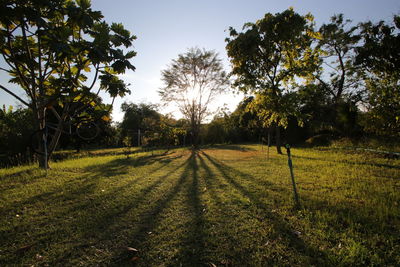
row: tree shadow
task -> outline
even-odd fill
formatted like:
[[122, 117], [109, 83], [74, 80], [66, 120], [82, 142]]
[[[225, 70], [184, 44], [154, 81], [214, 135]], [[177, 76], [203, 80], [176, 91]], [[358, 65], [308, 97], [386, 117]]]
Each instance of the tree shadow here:
[[[0, 187], [1, 190], [6, 189], [12, 189], [12, 187], [17, 185], [22, 186], [28, 185], [35, 182], [38, 179], [42, 178], [46, 176], [46, 174], [44, 171], [35, 169], [32, 165], [32, 167], [28, 169], [10, 173], [11, 174], [0, 176], [0, 183], [2, 184]], [[5, 188], [4, 184], [9, 184], [12, 179], [12, 183], [10, 186], [6, 187]]]
[[118, 158], [113, 160], [106, 164], [89, 166], [84, 170], [91, 173], [95, 176], [97, 175], [109, 177], [122, 175], [128, 173], [130, 167], [138, 167], [149, 166], [155, 163], [160, 163], [161, 165], [160, 167], [152, 170], [154, 172], [164, 167], [173, 161], [182, 157], [182, 155], [178, 154], [174, 156], [171, 156], [172, 153], [165, 153], [157, 155], [144, 155], [135, 157], [123, 158]]
[[[131, 211], [136, 209], [149, 200], [148, 195], [163, 183], [167, 183], [167, 178], [174, 173], [186, 165], [187, 160], [167, 172], [153, 181], [144, 188], [140, 188], [140, 191], [132, 192], [132, 184], [146, 178], [146, 176], [139, 177], [125, 185], [118, 187], [113, 190], [106, 193], [85, 203], [71, 207], [66, 213], [67, 214], [76, 210], [85, 210], [84, 214], [79, 215], [80, 225], [71, 225], [71, 227], [76, 227], [76, 234], [83, 240], [95, 240], [94, 244], [100, 244], [114, 239], [122, 234], [131, 226], [127, 225], [128, 221], [121, 222]], [[153, 211], [147, 214], [150, 220], [157, 211]], [[58, 262], [68, 260], [68, 256], [57, 259]], [[129, 199], [126, 199], [124, 192], [129, 192]], [[103, 205], [103, 208], [99, 212], [98, 207]], [[104, 207], [104, 203], [112, 203]], [[141, 234], [146, 235], [146, 229]], [[127, 256], [124, 252], [123, 256]], [[135, 216], [141, 217], [136, 214]]]
[[203, 147], [204, 149], [213, 150], [231, 150], [243, 152], [251, 151], [255, 151], [257, 150], [251, 147], [244, 147], [240, 145], [228, 144], [219, 144], [217, 145], [212, 145]]
[[[262, 211], [262, 217], [258, 218], [271, 224], [278, 236], [287, 243], [289, 248], [308, 258], [310, 264], [321, 265], [331, 263], [324, 253], [306, 243], [302, 237], [295, 234], [295, 230], [283, 217], [272, 211], [271, 207], [265, 204], [261, 199], [273, 191], [283, 195], [292, 193], [282, 187], [234, 168], [203, 151], [192, 150], [188, 158], [178, 154], [143, 156], [129, 159], [121, 158], [102, 164], [85, 168], [82, 176], [74, 180], [70, 180], [51, 191], [36, 195], [19, 204], [21, 206], [28, 204], [35, 205], [40, 202], [49, 203], [49, 210], [60, 205], [67, 206], [62, 210], [56, 210], [52, 215], [51, 221], [38, 221], [38, 227], [50, 227], [54, 224], [62, 224], [63, 233], [52, 233], [50, 229], [45, 236], [39, 236], [36, 242], [40, 243], [40, 249], [51, 250], [54, 242], [76, 242], [73, 246], [67, 248], [61, 253], [57, 255], [50, 265], [75, 264], [70, 262], [71, 257], [78, 263], [85, 260], [85, 253], [93, 253], [90, 246], [99, 247], [105, 246], [110, 254], [101, 262], [93, 265], [131, 266], [137, 264], [131, 261], [132, 256], [120, 247], [122, 245], [146, 250], [151, 235], [163, 219], [169, 206], [178, 194], [184, 195], [183, 206], [177, 209], [184, 209], [187, 215], [182, 238], [178, 241], [181, 245], [173, 258], [184, 266], [204, 266], [211, 257], [207, 252], [212, 252], [207, 237], [209, 231], [202, 201], [202, 189], [201, 185], [205, 184], [213, 202], [223, 210], [224, 206], [219, 189], [223, 190], [222, 181], [250, 200], [253, 207], [239, 207], [241, 212], [246, 212], [251, 217], [255, 208]], [[100, 194], [99, 182], [111, 182], [121, 175], [126, 175], [123, 182]], [[139, 167], [146, 167], [146, 175], [129, 177], [130, 172]], [[229, 226], [232, 214], [227, 211], [223, 222]], [[144, 256], [139, 264], [143, 265], [155, 261]], [[265, 193], [257, 193], [252, 187], [266, 187]], [[166, 171], [161, 169], [176, 161], [180, 162]], [[148, 177], [158, 171], [156, 178], [147, 181]], [[241, 255], [241, 263], [245, 264], [247, 255]], [[233, 239], [228, 246], [237, 245]], [[5, 238], [12, 240], [12, 233]], [[253, 186], [239, 182], [246, 181]], [[164, 189], [158, 195], [158, 188]], [[156, 198], [150, 194], [156, 191]], [[173, 265], [171, 261], [163, 263]], [[160, 170], [165, 172], [159, 176]], [[158, 165], [153, 166], [157, 161]], [[135, 187], [139, 182], [140, 186]], [[242, 248], [245, 253], [246, 248]]]
[[352, 165], [359, 165], [375, 167], [380, 167], [392, 169], [400, 169], [400, 164], [399, 166], [386, 164], [379, 163], [373, 162], [365, 162], [346, 160], [347, 159], [341, 160], [336, 160], [318, 157], [308, 157], [304, 156], [292, 155], [292, 158], [295, 159], [297, 158], [302, 159], [314, 161], [319, 161], [332, 163], [336, 163]]
[[[330, 264], [329, 258], [325, 254], [324, 252], [305, 243], [305, 241], [296, 234], [296, 229], [293, 229], [283, 218], [272, 211], [271, 207], [266, 206], [259, 198], [256, 194], [252, 192], [247, 188], [239, 183], [234, 177], [238, 175], [241, 179], [250, 181], [254, 183], [258, 180], [254, 177], [235, 169], [227, 165], [203, 151], [202, 150], [202, 155], [217, 169], [222, 176], [224, 180], [243, 195], [250, 199], [251, 203], [255, 204], [257, 208], [262, 210], [264, 214], [264, 219], [267, 219], [278, 234], [280, 238], [284, 239], [288, 243], [290, 248], [295, 249], [298, 253], [308, 257], [310, 264]], [[273, 183], [266, 182], [266, 183], [273, 187]]]
[[[204, 250], [205, 245], [204, 236], [204, 219], [200, 196], [199, 179], [197, 159], [198, 150], [192, 150], [190, 156], [181, 166], [183, 170], [176, 182], [170, 187], [168, 192], [166, 192], [155, 201], [150, 209], [145, 210], [136, 216], [141, 219], [137, 223], [136, 230], [130, 234], [132, 241], [128, 244], [131, 247], [145, 248], [149, 238], [151, 238], [150, 233], [154, 232], [162, 219], [164, 213], [168, 206], [179, 193], [184, 194], [184, 206], [179, 208], [184, 210], [188, 215], [188, 220], [185, 224], [184, 236], [179, 240], [180, 246], [174, 258], [181, 266], [204, 266], [205, 263], [204, 258], [205, 257]], [[112, 266], [126, 266], [135, 265], [130, 260], [130, 256], [125, 252], [121, 252], [112, 259]], [[144, 256], [143, 262], [155, 260], [153, 259], [146, 259], [146, 255], [142, 255]]]
[[188, 225], [188, 230], [185, 238], [182, 242], [182, 247], [177, 256], [181, 264], [185, 266], [201, 266], [205, 264], [205, 247], [204, 232], [205, 222], [203, 214], [203, 208], [200, 197], [199, 174], [199, 167], [197, 161], [199, 150], [192, 150], [191, 153], [189, 165], [192, 170], [192, 181], [188, 186], [186, 192], [186, 199], [188, 210], [190, 217]]
[[[152, 233], [158, 224], [162, 213], [166, 209], [168, 205], [181, 190], [183, 190], [185, 182], [189, 179], [190, 173], [195, 167], [194, 162], [195, 153], [193, 149], [190, 157], [180, 166], [185, 168], [174, 185], [172, 185], [169, 191], [160, 196], [152, 205], [152, 209], [145, 210], [136, 216], [141, 219], [137, 224], [137, 228], [134, 232], [129, 234], [133, 240], [129, 245], [131, 247], [143, 247], [143, 243], [145, 243], [149, 237], [149, 233]], [[112, 262], [112, 266], [125, 266], [132, 265], [129, 255], [125, 252], [122, 252], [113, 258]], [[196, 213], [197, 201], [196, 196], [188, 201], [193, 205], [194, 212]], [[182, 260], [187, 260], [186, 253], [182, 253]], [[197, 249], [200, 248], [196, 241], [193, 246]], [[196, 183], [197, 182], [193, 181], [195, 187]], [[189, 259], [193, 261], [193, 258]]]
[[[90, 188], [94, 189], [95, 185], [98, 183], [98, 179], [109, 178], [127, 174], [129, 173], [129, 167], [138, 167], [146, 165], [150, 165], [158, 161], [162, 163], [159, 167], [151, 170], [148, 174], [149, 175], [153, 172], [157, 171], [164, 167], [173, 160], [177, 159], [182, 156], [179, 155], [173, 158], [168, 158], [164, 155], [158, 155], [156, 156], [145, 156], [134, 159], [119, 158], [103, 164], [98, 164], [84, 168], [82, 173], [88, 173], [81, 176], [77, 179], [65, 181], [62, 185], [52, 188], [52, 190], [37, 194], [22, 201], [13, 203], [15, 204], [1, 211], [2, 213], [6, 213], [12, 210], [19, 211], [24, 209], [24, 207], [33, 205], [38, 202], [46, 201], [52, 199], [56, 201], [59, 199], [64, 199], [69, 200], [68, 195], [71, 195], [71, 199], [84, 195], [90, 195], [94, 190], [89, 190], [87, 185], [90, 184]], [[20, 186], [34, 182], [29, 178], [19, 178], [18, 182]], [[36, 180], [40, 178], [47, 179], [53, 176], [51, 172], [47, 178], [44, 173], [39, 175], [34, 175], [31, 179]], [[17, 173], [21, 175], [28, 175], [36, 172], [28, 170]], [[60, 195], [59, 193], [65, 191], [67, 188], [67, 194]], [[139, 178], [135, 180], [131, 182], [138, 182]], [[131, 183], [126, 186], [133, 185]]]
[[[85, 168], [81, 176], [75, 176], [71, 179], [44, 192], [34, 195], [16, 203], [5, 210], [2, 209], [1, 214], [16, 218], [14, 213], [21, 214], [32, 207], [47, 204], [46, 210], [50, 213], [46, 216], [34, 218], [35, 224], [38, 229], [45, 227], [53, 228], [52, 225], [62, 225], [63, 232], [54, 233], [47, 229], [45, 236], [36, 237], [34, 241], [36, 250], [45, 245], [49, 247], [54, 246], [54, 237], [63, 240], [79, 239], [76, 245], [62, 255], [52, 263], [56, 265], [62, 262], [67, 262], [71, 255], [84, 253], [83, 248], [113, 238], [113, 233], [109, 231], [110, 227], [125, 214], [142, 203], [146, 199], [146, 195], [164, 182], [167, 177], [183, 167], [185, 163], [176, 166], [133, 194], [132, 185], [145, 179], [153, 173], [163, 168], [174, 161], [180, 159], [183, 155], [177, 155], [166, 158], [166, 155], [158, 155], [150, 157], [142, 157], [134, 161], [116, 159], [107, 163]], [[123, 174], [129, 174], [131, 163], [135, 166], [142, 166], [156, 162], [160, 162], [159, 166], [148, 168], [146, 175], [124, 179], [123, 183], [105, 192], [99, 193], [98, 183], [104, 178], [108, 179]], [[12, 241], [15, 232], [11, 232], [4, 235], [4, 240]], [[124, 198], [125, 192], [129, 192], [131, 199]], [[13, 253], [11, 246], [9, 251], [5, 253]], [[119, 231], [122, 229], [113, 229]]]

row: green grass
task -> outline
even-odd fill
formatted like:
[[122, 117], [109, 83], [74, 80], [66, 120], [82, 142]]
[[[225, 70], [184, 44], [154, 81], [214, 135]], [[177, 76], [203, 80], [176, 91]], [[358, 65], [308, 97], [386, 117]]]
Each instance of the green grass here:
[[[27, 166], [0, 170], [0, 266], [14, 265], [31, 266], [261, 266], [267, 265], [288, 266], [333, 266], [400, 265], [400, 160], [384, 159], [378, 155], [326, 149], [292, 149], [294, 170], [301, 202], [301, 209], [294, 209], [287, 159], [286, 155], [277, 155], [272, 149], [269, 160], [259, 146], [253, 145], [208, 147], [198, 151], [179, 149], [165, 153], [161, 151], [134, 154], [128, 158], [124, 155], [102, 153], [98, 156], [54, 162], [47, 174], [33, 166]], [[129, 252], [128, 247], [139, 250]]]

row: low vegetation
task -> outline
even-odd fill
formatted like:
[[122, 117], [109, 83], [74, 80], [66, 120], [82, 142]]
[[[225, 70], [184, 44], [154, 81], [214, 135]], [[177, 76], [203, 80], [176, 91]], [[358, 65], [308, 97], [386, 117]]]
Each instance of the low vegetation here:
[[274, 149], [267, 160], [266, 149], [255, 145], [227, 145], [208, 147], [198, 150], [179, 149], [168, 151], [138, 152], [127, 157], [124, 153], [101, 151], [96, 156], [53, 162], [47, 174], [33, 165], [0, 170], [0, 265], [59, 266], [133, 265], [144, 266], [259, 266], [263, 265], [304, 266], [331, 266], [400, 265], [400, 163], [398, 159], [389, 159], [379, 155], [364, 152], [305, 148], [292, 150], [294, 169], [302, 208], [294, 209], [287, 159], [286, 155], [277, 155]]

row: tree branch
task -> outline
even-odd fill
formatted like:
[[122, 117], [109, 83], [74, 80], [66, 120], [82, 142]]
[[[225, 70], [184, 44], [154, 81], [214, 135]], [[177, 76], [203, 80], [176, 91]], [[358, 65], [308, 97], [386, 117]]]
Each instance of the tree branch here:
[[[96, 70], [95, 75], [92, 82], [91, 87], [90, 85], [89, 90], [91, 90], [95, 84], [95, 83], [97, 80], [99, 69], [99, 64], [97, 64], [97, 68], [95, 65]], [[100, 88], [97, 93], [97, 95], [99, 94], [100, 90]]]
[[21, 98], [15, 94], [11, 91], [4, 87], [5, 86], [0, 85], [0, 88], [4, 90], [4, 91], [8, 93], [14, 97], [22, 103], [28, 107], [30, 107], [30, 105]]

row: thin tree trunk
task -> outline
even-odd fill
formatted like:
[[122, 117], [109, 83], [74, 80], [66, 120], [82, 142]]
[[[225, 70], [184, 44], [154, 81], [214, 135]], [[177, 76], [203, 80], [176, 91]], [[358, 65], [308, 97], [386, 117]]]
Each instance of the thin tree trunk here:
[[46, 137], [44, 132], [43, 131], [43, 135], [39, 135], [36, 137], [40, 140], [38, 140], [40, 154], [38, 154], [37, 159], [38, 157], [39, 168], [46, 169], [48, 166], [48, 159], [46, 153], [45, 155], [46, 151], [44, 140]]
[[270, 143], [271, 139], [271, 130], [269, 126], [268, 130], [268, 134], [267, 139], [268, 137], [267, 142], [267, 159], [269, 159], [269, 157], [271, 142]]
[[277, 124], [275, 127], [276, 135], [276, 145], [277, 153], [279, 154], [283, 154], [281, 148], [281, 143], [280, 132], [280, 128]]
[[58, 120], [57, 127], [55, 131], [53, 137], [52, 135], [51, 141], [48, 145], [48, 149], [47, 154], [48, 154], [47, 159], [47, 165], [49, 161], [52, 154], [55, 150], [58, 144], [59, 140], [61, 136], [64, 125], [64, 122], [67, 116], [69, 107], [69, 104], [66, 104], [64, 107], [62, 115], [60, 117], [56, 110], [52, 108], [53, 113], [55, 114]]
[[193, 141], [192, 145], [196, 148], [198, 148], [199, 142], [199, 130], [197, 126], [195, 124], [193, 128], [192, 126], [192, 140], [193, 138], [192, 143]]
[[[37, 154], [37, 156], [39, 167], [44, 169], [47, 168], [47, 162], [45, 154], [45, 146], [44, 142], [45, 134], [44, 131], [42, 135], [36, 135], [38, 147], [37, 148], [40, 153]], [[33, 106], [33, 118], [35, 123], [35, 127], [36, 131], [41, 131], [45, 126], [45, 109], [43, 108], [39, 108], [35, 106]]]

